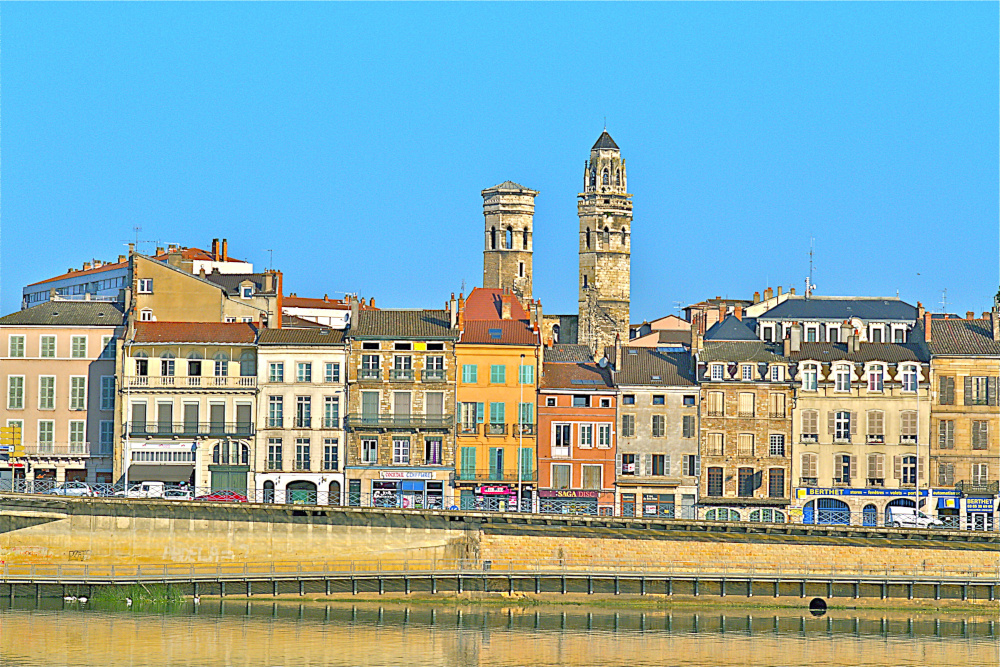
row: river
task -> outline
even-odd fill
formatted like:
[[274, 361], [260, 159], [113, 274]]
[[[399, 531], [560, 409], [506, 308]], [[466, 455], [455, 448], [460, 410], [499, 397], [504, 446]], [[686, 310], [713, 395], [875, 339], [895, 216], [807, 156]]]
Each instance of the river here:
[[862, 665], [981, 666], [1000, 664], [998, 637], [1000, 622], [995, 615], [898, 611], [834, 610], [816, 618], [806, 610], [678, 607], [646, 610], [593, 606], [517, 606], [375, 603], [274, 602], [212, 599], [197, 606], [188, 601], [160, 609], [127, 608], [113, 603], [79, 605], [58, 600], [0, 602], [0, 665], [7, 667], [76, 666], [190, 666], [195, 667], [332, 665], [497, 666], [538, 665], [721, 666], [738, 665], [823, 666]]

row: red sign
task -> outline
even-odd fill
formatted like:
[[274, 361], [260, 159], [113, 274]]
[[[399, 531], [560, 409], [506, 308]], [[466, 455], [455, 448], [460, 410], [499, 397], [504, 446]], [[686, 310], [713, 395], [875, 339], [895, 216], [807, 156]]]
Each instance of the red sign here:
[[510, 495], [516, 493], [507, 486], [481, 486], [477, 488], [477, 493], [484, 495]]
[[557, 498], [598, 499], [599, 491], [565, 490], [539, 490], [538, 494], [540, 498]]

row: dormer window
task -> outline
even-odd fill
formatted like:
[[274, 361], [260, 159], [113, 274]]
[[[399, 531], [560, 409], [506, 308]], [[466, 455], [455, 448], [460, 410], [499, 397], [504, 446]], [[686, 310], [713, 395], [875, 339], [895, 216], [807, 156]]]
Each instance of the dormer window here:
[[249, 299], [253, 297], [253, 285], [245, 285], [241, 287], [241, 297], [245, 299]]
[[917, 377], [918, 379], [917, 368], [915, 365], [908, 365], [903, 367], [902, 372], [902, 390], [905, 392], [917, 392]]
[[711, 380], [716, 381], [720, 381], [724, 379], [724, 368], [723, 364], [711, 364], [710, 369], [710, 374]]
[[818, 334], [818, 327], [806, 327], [806, 342], [817, 342]]
[[872, 326], [870, 330], [869, 341], [873, 343], [883, 343], [883, 328], [880, 324], [876, 326]]
[[884, 366], [876, 364], [869, 367], [868, 378], [868, 391], [873, 392], [883, 392]]
[[771, 381], [778, 382], [783, 381], [784, 377], [784, 367], [777, 365], [772, 365], [770, 371], [771, 369]]
[[140, 321], [153, 321], [153, 310], [145, 308], [140, 311]]
[[835, 391], [840, 392], [849, 392], [851, 388], [851, 374], [850, 367], [846, 365], [839, 365], [834, 369]]
[[753, 366], [749, 364], [745, 364], [741, 366], [741, 374], [742, 380], [753, 380]]
[[818, 385], [818, 366], [815, 364], [807, 364], [803, 367], [802, 376], [802, 389], [805, 391], [817, 391]]

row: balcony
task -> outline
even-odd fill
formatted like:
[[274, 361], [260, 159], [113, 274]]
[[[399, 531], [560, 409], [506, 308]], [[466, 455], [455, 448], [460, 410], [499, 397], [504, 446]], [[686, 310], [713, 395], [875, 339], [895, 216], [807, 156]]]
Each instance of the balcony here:
[[71, 457], [75, 458], [91, 456], [90, 443], [27, 443], [23, 446], [26, 457]]
[[412, 382], [415, 378], [415, 374], [413, 369], [390, 369], [389, 380], [395, 382]]
[[754, 418], [756, 414], [752, 411], [738, 411], [737, 416], [740, 418]]
[[[508, 471], [507, 470], [459, 470], [456, 478], [460, 481], [504, 482], [511, 482], [516, 483], [518, 479], [517, 469]], [[534, 470], [523, 471], [521, 477], [521, 481], [526, 483], [536, 481], [537, 476]]]
[[847, 487], [851, 485], [851, 478], [847, 477], [834, 477], [832, 481], [834, 486]]
[[799, 486], [806, 487], [818, 487], [818, 478], [814, 477], [801, 477], [799, 481]]
[[256, 376], [137, 376], [125, 376], [125, 386], [135, 389], [147, 388], [152, 389], [205, 389], [212, 390], [232, 388], [241, 389], [253, 389], [257, 387], [257, 380]]
[[479, 424], [468, 425], [462, 424], [458, 426], [458, 436], [475, 436], [479, 434]]
[[725, 412], [721, 410], [715, 410], [709, 409], [707, 416], [712, 417], [723, 417], [725, 416]]
[[771, 411], [768, 416], [772, 419], [783, 419], [787, 416], [785, 411]]
[[900, 435], [900, 444], [917, 444], [918, 440], [917, 435]]
[[867, 487], [884, 487], [885, 483], [884, 478], [867, 478]]
[[443, 369], [425, 369], [421, 371], [421, 378], [423, 382], [428, 383], [446, 382], [446, 371]]
[[818, 434], [801, 434], [801, 442], [804, 444], [814, 444], [818, 443], [819, 437], [818, 439]]
[[450, 429], [455, 421], [451, 415], [432, 415], [390, 414], [366, 415], [352, 413], [347, 416], [347, 428], [358, 429]]
[[485, 435], [490, 436], [505, 436], [507, 433], [507, 425], [503, 424], [487, 423], [486, 426]]
[[358, 381], [377, 381], [381, 379], [381, 368], [361, 368], [358, 373]]
[[532, 436], [536, 435], [536, 424], [522, 423], [524, 424], [517, 424], [513, 425], [515, 434], [519, 434], [525, 436]]
[[1000, 481], [984, 482], [973, 482], [961, 481], [955, 484], [955, 489], [967, 495], [995, 495], [1000, 493]]
[[866, 444], [885, 444], [885, 438], [883, 434], [867, 434], [866, 437]]
[[150, 422], [128, 422], [125, 427], [129, 437], [137, 438], [142, 437], [197, 437], [201, 436], [222, 437], [234, 436], [239, 437], [249, 437], [254, 435], [255, 431], [254, 424], [250, 423], [192, 422], [168, 423]]

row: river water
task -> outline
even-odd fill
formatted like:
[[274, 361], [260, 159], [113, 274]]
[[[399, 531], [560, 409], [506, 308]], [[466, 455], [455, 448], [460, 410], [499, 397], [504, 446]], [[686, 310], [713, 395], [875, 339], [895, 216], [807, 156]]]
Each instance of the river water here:
[[444, 604], [310, 603], [232, 600], [221, 603], [216, 599], [152, 609], [128, 608], [112, 603], [83, 605], [56, 600], [0, 602], [0, 663], [3, 667], [70, 666], [222, 666], [377, 665], [456, 666], [579, 665], [678, 666], [779, 665], [784, 667], [849, 665], [992, 666], [1000, 664], [998, 638], [1000, 623], [995, 614], [964, 614], [833, 610], [820, 618], [795, 610], [681, 607], [644, 610], [583, 606], [451, 606]]

